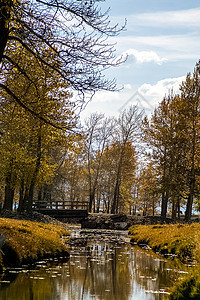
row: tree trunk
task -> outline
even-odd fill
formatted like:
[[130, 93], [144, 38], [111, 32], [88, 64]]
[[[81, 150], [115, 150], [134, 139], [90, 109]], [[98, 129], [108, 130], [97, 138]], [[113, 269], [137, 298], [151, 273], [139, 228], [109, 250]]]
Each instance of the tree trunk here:
[[2, 60], [4, 51], [8, 40], [9, 30], [10, 11], [10, 6], [12, 2], [10, 1], [1, 0], [0, 3], [0, 63]]
[[[111, 213], [113, 214], [117, 213], [119, 204], [119, 195], [121, 174], [122, 162], [124, 151], [124, 149], [122, 149], [119, 162], [117, 173], [116, 182], [114, 191], [113, 204], [112, 202]], [[125, 145], [124, 146], [125, 148]]]
[[162, 200], [161, 213], [161, 217], [164, 222], [166, 220], [167, 212], [168, 199], [168, 195], [167, 192], [163, 192], [162, 195]]
[[195, 179], [194, 178], [191, 182], [190, 187], [190, 191], [188, 197], [186, 208], [185, 215], [185, 220], [186, 222], [190, 222], [191, 221], [192, 209], [194, 194]]
[[89, 207], [89, 211], [91, 214], [92, 210], [92, 207], [94, 202], [95, 196], [95, 191], [93, 190], [90, 191]]
[[19, 194], [19, 202], [18, 211], [21, 212], [24, 210], [24, 181], [22, 178], [21, 182]]
[[176, 220], [177, 210], [177, 203], [174, 199], [172, 202], [172, 220]]
[[189, 193], [185, 214], [185, 220], [186, 222], [190, 222], [191, 221], [192, 209], [194, 195], [195, 185], [195, 159], [196, 141], [196, 130], [194, 120], [193, 118], [193, 132], [192, 149], [192, 155], [191, 160], [192, 164], [190, 174], [190, 178]]
[[180, 220], [180, 197], [178, 197], [177, 204], [177, 210], [178, 216], [178, 220]]
[[152, 209], [152, 214], [154, 218], [155, 215], [155, 207], [154, 194], [153, 196]]
[[12, 211], [13, 205], [14, 193], [14, 189], [11, 185], [11, 174], [10, 174], [6, 177], [5, 186], [5, 198], [4, 202], [3, 209], [7, 209]]
[[166, 159], [167, 153], [166, 148], [165, 146], [164, 152], [164, 156], [163, 161], [164, 159], [163, 173], [162, 186], [163, 190], [162, 195], [161, 214], [162, 221], [164, 221], [166, 220], [167, 212], [168, 200], [168, 196], [167, 187], [168, 189], [166, 182], [167, 184], [166, 176], [167, 170]]
[[113, 214], [117, 213], [117, 208], [118, 210], [117, 204], [118, 206], [119, 191], [119, 176], [117, 173], [117, 180], [115, 185], [114, 194], [113, 201], [111, 209], [111, 214]]
[[100, 201], [101, 194], [99, 191], [97, 194], [97, 205], [96, 212], [99, 213], [100, 209], [100, 204], [101, 206]]
[[31, 182], [29, 190], [28, 199], [28, 210], [31, 211], [32, 211], [33, 198], [35, 183], [36, 185], [36, 181], [40, 166], [42, 153], [41, 152], [41, 132], [42, 126], [40, 123], [40, 127], [38, 133], [37, 151], [37, 157], [35, 169]]

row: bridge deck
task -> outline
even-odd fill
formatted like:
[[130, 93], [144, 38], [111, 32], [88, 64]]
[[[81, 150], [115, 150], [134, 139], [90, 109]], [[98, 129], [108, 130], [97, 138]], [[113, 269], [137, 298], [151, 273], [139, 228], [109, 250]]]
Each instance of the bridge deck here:
[[77, 203], [77, 202], [72, 203], [69, 201], [45, 201], [41, 202], [34, 202], [32, 208], [33, 211], [36, 211], [46, 215], [48, 215], [57, 219], [74, 218], [84, 218], [88, 216], [88, 202]]

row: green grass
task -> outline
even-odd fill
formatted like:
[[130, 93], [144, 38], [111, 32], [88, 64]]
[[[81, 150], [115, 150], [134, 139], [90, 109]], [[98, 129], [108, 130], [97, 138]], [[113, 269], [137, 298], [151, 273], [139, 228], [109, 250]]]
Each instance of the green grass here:
[[139, 225], [133, 226], [129, 229], [129, 233], [131, 236], [131, 243], [143, 244], [147, 244], [151, 247], [154, 252], [158, 252], [161, 254], [170, 254], [175, 255], [182, 262], [195, 262], [196, 266], [191, 268], [189, 274], [182, 279], [177, 282], [172, 289], [169, 298], [171, 300], [177, 300], [200, 299], [200, 224], [195, 223], [190, 225], [184, 224], [162, 225]]
[[60, 226], [34, 222], [22, 220], [9, 219], [5, 218], [0, 218], [0, 232], [4, 235], [6, 239], [6, 243], [2, 249], [5, 255], [1, 255], [0, 262], [8, 266], [10, 263], [19, 265], [26, 262], [32, 262], [37, 260], [43, 257], [54, 257], [58, 256], [63, 253], [68, 254], [68, 249], [61, 239], [62, 236], [68, 236], [69, 232], [65, 230]]

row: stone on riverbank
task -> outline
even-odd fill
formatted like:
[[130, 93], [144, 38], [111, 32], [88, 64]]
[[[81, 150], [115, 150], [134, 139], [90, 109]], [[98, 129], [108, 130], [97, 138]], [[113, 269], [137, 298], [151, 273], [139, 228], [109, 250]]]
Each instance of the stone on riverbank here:
[[137, 216], [135, 215], [133, 216], [125, 214], [116, 214], [116, 215], [100, 213], [91, 213], [93, 214], [89, 214], [89, 216], [83, 220], [82, 219], [81, 226], [82, 228], [95, 229], [103, 229], [122, 230], [126, 230], [133, 225], [148, 225], [160, 223], [160, 217], [156, 218], [157, 217], [149, 217]]

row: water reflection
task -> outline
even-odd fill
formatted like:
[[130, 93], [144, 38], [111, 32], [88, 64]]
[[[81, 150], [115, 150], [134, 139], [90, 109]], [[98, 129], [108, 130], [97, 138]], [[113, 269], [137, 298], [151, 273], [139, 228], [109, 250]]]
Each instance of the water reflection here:
[[177, 269], [171, 267], [170, 263], [165, 260], [159, 259], [155, 256], [151, 255], [145, 251], [126, 243], [123, 236], [103, 236], [90, 234], [82, 235], [83, 246], [71, 246], [71, 256], [69, 261], [62, 263], [57, 262], [53, 264], [46, 261], [38, 263], [35, 270], [29, 270], [21, 269], [9, 270], [9, 274], [17, 278], [10, 284], [8, 284], [9, 278], [2, 278], [0, 293], [0, 300], [84, 300], [88, 299], [109, 300], [157, 300], [164, 299], [164, 294], [168, 286], [170, 286], [177, 276], [178, 272]]

